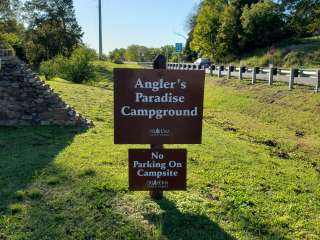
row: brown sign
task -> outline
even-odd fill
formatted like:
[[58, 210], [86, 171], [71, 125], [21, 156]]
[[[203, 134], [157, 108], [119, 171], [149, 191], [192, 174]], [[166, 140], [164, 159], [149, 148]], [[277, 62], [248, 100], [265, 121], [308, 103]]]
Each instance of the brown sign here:
[[115, 120], [114, 124], [115, 136], [114, 140], [116, 144], [201, 144], [203, 105], [204, 85], [205, 71], [162, 70], [131, 69], [114, 69], [114, 114]]
[[141, 149], [129, 149], [129, 190], [133, 191], [156, 190], [186, 190], [186, 155], [187, 153], [185, 149], [163, 149], [159, 150]]

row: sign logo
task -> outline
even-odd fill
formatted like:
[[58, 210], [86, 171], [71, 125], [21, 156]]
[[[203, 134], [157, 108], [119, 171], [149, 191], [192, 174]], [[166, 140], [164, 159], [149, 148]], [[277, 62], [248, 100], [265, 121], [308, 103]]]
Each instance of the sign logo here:
[[154, 128], [156, 129], [151, 129], [149, 130], [150, 136], [155, 137], [157, 137], [162, 136], [162, 137], [166, 136], [170, 136], [170, 129], [158, 128]]

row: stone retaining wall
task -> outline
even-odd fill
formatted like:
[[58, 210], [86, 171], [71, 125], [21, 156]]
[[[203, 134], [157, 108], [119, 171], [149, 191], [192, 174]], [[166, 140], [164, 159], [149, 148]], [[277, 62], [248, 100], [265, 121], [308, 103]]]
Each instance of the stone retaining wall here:
[[83, 117], [71, 107], [66, 104], [50, 87], [40, 80], [38, 76], [30, 70], [26, 64], [13, 55], [13, 53], [9, 50], [5, 49], [3, 43], [0, 42], [0, 57], [1, 61], [0, 78], [0, 126], [15, 126], [38, 125], [67, 125], [88, 126], [93, 124]]

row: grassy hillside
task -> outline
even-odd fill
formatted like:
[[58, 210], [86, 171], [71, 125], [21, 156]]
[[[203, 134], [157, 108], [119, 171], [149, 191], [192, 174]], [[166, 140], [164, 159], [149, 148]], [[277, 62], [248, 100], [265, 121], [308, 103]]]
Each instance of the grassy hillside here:
[[[188, 239], [320, 239], [320, 107], [320, 96], [301, 87], [289, 93], [286, 86], [276, 85], [269, 87], [262, 85], [251, 86], [245, 82], [220, 80], [209, 77], [206, 82], [203, 144], [186, 146], [165, 146], [168, 147], [188, 147], [188, 192], [165, 192], [165, 199], [158, 202], [151, 201], [146, 192], [128, 192], [127, 149], [131, 147], [149, 147], [145, 146], [113, 145], [113, 98], [112, 83], [109, 77], [102, 87], [75, 84], [59, 79], [48, 82], [65, 100], [86, 116], [94, 121], [95, 127], [86, 131], [72, 127], [0, 128], [0, 239]], [[104, 75], [114, 67], [104, 63], [98, 63]]]
[[270, 61], [272, 60], [275, 66], [290, 68], [288, 67], [320, 68], [320, 36], [316, 37], [310, 38], [291, 40], [285, 41], [275, 46], [277, 50], [273, 57], [269, 52], [269, 49], [263, 49], [250, 53], [242, 57], [241, 61], [235, 62], [235, 64], [242, 64], [248, 66], [268, 66]]

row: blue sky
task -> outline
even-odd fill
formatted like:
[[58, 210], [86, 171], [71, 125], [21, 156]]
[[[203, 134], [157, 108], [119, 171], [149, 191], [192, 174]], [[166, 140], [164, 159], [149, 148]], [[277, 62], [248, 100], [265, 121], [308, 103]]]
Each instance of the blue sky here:
[[[186, 41], [181, 37], [177, 36], [174, 32], [182, 33], [186, 35], [185, 22], [187, 17], [200, 0], [102, 0], [103, 30], [103, 44], [104, 52], [107, 53], [115, 48], [126, 47], [131, 44], [138, 44], [150, 47], [159, 47], [168, 44], [172, 44]], [[98, 49], [98, 0], [74, 0], [75, 9], [78, 22], [81, 26], [84, 33], [83, 41], [93, 48]]]

